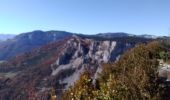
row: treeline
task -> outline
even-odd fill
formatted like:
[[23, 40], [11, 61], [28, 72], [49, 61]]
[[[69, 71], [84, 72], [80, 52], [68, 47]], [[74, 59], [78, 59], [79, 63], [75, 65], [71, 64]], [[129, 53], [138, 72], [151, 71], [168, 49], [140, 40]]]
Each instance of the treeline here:
[[86, 71], [81, 75], [80, 79], [76, 82], [74, 86], [69, 88], [69, 90], [65, 92], [63, 96], [63, 100], [152, 100], [150, 99], [158, 100], [163, 99], [164, 90], [159, 83], [158, 80], [157, 72], [159, 63], [156, 59], [160, 59], [159, 53], [165, 49], [162, 44], [159, 43], [161, 42], [152, 42], [148, 44], [141, 44], [132, 49], [124, 54], [120, 59], [118, 62], [114, 63], [104, 64], [102, 73], [98, 76], [100, 76], [94, 83], [90, 73]]

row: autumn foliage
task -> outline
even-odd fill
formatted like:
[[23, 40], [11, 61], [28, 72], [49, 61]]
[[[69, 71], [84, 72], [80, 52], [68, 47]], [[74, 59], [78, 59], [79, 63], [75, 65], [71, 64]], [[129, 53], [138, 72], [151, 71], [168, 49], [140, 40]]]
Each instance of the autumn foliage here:
[[[152, 42], [148, 44], [141, 44], [137, 46], [129, 51], [126, 52], [120, 59], [120, 60], [115, 63], [112, 63], [104, 64], [102, 73], [99, 75], [100, 77], [97, 81], [97, 82], [93, 84], [92, 79], [92, 78], [88, 72], [83, 73], [80, 78], [75, 84], [75, 85], [65, 92], [63, 96], [63, 100], [142, 100], [161, 99], [161, 96], [163, 92], [161, 87], [160, 86], [157, 82], [158, 78], [157, 75], [157, 71], [159, 62], [157, 60], [159, 57], [159, 53], [162, 49], [162, 45], [158, 42]], [[99, 84], [98, 88], [96, 88], [96, 84]]]

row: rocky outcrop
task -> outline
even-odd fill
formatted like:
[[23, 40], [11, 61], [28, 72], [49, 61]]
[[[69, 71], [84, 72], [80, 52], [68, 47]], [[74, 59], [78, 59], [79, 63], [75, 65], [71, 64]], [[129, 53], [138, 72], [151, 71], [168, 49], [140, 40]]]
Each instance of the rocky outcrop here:
[[159, 64], [158, 75], [160, 78], [166, 79], [167, 82], [170, 82], [170, 64], [165, 63], [161, 60], [159, 60], [160, 66]]
[[[98, 41], [91, 39], [83, 39], [79, 37], [75, 36], [72, 36], [74, 37], [66, 42], [65, 47], [66, 47], [63, 51], [58, 58], [55, 63], [51, 65], [52, 70], [52, 74], [50, 75], [54, 76], [58, 74], [59, 72], [70, 69], [74, 69], [74, 72], [70, 75], [66, 77], [61, 79], [60, 82], [62, 84], [67, 84], [66, 87], [67, 88], [72, 85], [73, 85], [76, 80], [77, 80], [84, 69], [88, 69], [94, 75], [94, 79], [96, 79], [98, 77], [98, 73], [100, 73], [102, 69], [101, 66], [103, 63], [114, 62], [118, 56], [122, 54], [123, 52], [132, 47], [134, 46], [128, 43], [126, 44], [117, 43], [116, 41], [104, 40], [106, 41]], [[119, 48], [120, 47], [122, 48]]]

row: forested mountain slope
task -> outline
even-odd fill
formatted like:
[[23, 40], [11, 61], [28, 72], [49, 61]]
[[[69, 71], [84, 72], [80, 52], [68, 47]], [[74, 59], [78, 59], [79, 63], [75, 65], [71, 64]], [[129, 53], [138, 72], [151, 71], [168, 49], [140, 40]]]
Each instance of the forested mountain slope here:
[[73, 36], [72, 35], [72, 33], [63, 31], [45, 31], [47, 32], [41, 31], [32, 31], [34, 32], [23, 33], [15, 36], [14, 38], [6, 40], [7, 41], [0, 42], [0, 60], [6, 60], [16, 56], [16, 55], [24, 53], [40, 47], [49, 43], [52, 42], [63, 39], [67, 37]]

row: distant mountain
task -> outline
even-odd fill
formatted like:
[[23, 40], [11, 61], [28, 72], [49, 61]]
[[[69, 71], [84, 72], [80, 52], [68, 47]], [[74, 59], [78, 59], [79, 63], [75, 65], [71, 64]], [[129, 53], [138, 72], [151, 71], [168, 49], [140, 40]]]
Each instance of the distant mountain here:
[[[84, 38], [97, 39], [101, 40], [104, 39], [108, 39], [112, 40], [121, 41], [123, 38], [128, 41], [127, 39], [131, 40], [130, 38], [135, 37], [135, 35], [130, 34], [126, 33], [118, 32], [120, 33], [101, 33], [94, 35], [92, 35], [76, 34], [72, 33], [63, 31], [47, 31], [45, 32], [43, 31], [38, 30], [36, 31], [24, 33], [17, 35], [13, 38], [12, 39], [12, 35], [8, 40], [0, 42], [0, 60], [4, 60], [8, 59], [17, 55], [25, 52], [30, 51], [37, 48], [47, 44], [51, 42], [56, 41], [63, 39], [64, 39], [73, 35], [73, 34], [79, 36], [83, 37]], [[143, 36], [136, 36], [136, 38], [133, 38], [133, 40], [135, 39], [142, 38], [146, 38]], [[2, 37], [4, 36], [4, 39], [7, 38], [8, 34], [6, 37], [6, 35], [2, 35]], [[126, 37], [130, 37], [128, 38]]]
[[[155, 39], [158, 38], [158, 36], [153, 35], [143, 34], [142, 35], [138, 35], [138, 37], [149, 38]], [[160, 37], [161, 37], [160, 35], [159, 38]]]
[[100, 33], [96, 35], [98, 36], [107, 38], [120, 37], [124, 37], [131, 36], [133, 35], [126, 33], [122, 32], [118, 32], [116, 33]]
[[12, 34], [0, 34], [0, 41], [5, 41], [5, 40], [14, 38], [16, 35]]
[[[102, 37], [110, 38], [123, 37], [130, 37], [128, 36], [135, 37], [139, 37], [143, 38], [154, 39], [158, 38], [158, 36], [146, 34], [138, 35], [131, 34], [122, 32], [118, 32], [116, 33], [101, 33], [97, 34], [97, 36]], [[159, 37], [161, 37], [160, 35]]]
[[0, 42], [0, 60], [3, 60], [8, 59], [15, 56], [15, 55], [29, 51], [31, 51], [31, 50], [39, 47], [51, 42], [63, 39], [64, 38], [72, 36], [73, 33], [62, 31], [45, 31], [47, 32], [41, 31], [32, 31], [34, 32], [23, 33], [18, 35], [11, 39], [7, 40], [3, 42]]

